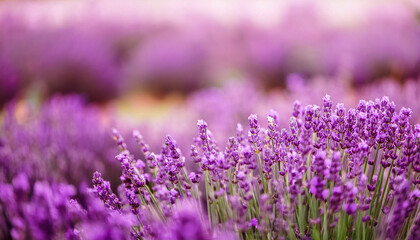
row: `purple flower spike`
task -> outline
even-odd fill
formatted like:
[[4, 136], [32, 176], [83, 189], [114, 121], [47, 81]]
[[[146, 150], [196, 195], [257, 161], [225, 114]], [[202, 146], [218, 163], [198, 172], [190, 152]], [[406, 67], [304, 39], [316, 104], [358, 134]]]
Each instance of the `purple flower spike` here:
[[248, 117], [250, 129], [248, 133], [249, 138], [248, 141], [252, 144], [253, 144], [254, 151], [259, 152], [263, 151], [262, 150], [261, 141], [259, 137], [260, 128], [258, 122], [257, 115], [253, 114], [252, 114]]

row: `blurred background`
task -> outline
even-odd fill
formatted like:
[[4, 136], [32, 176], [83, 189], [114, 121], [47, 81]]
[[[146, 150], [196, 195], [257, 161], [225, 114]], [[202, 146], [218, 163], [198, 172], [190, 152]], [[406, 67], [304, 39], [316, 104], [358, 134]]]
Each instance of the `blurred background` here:
[[[262, 121], [271, 108], [279, 112], [283, 127], [287, 127], [294, 100], [298, 100], [305, 104], [320, 104], [324, 95], [329, 94], [335, 103], [342, 102], [353, 108], [360, 99], [372, 100], [385, 95], [395, 102], [398, 109], [404, 106], [412, 108], [415, 122], [420, 120], [420, 5], [418, 1], [165, 1], [20, 1], [0, 1], [0, 123], [0, 158], [4, 167], [1, 181], [10, 181], [16, 173], [25, 170], [32, 179], [51, 179], [77, 184], [90, 181], [94, 169], [100, 169], [108, 179], [118, 179], [114, 157], [117, 151], [111, 137], [111, 127], [119, 129], [135, 153], [141, 157], [131, 136], [131, 131], [138, 128], [153, 150], [159, 150], [164, 136], [169, 133], [177, 140], [185, 155], [189, 155], [189, 147], [197, 133], [195, 127], [197, 119], [204, 119], [208, 124], [220, 146], [224, 147], [228, 136], [235, 134], [236, 122], [246, 123], [249, 114], [257, 113]], [[48, 172], [53, 169], [58, 173], [53, 176]], [[35, 166], [42, 170], [33, 171]]]

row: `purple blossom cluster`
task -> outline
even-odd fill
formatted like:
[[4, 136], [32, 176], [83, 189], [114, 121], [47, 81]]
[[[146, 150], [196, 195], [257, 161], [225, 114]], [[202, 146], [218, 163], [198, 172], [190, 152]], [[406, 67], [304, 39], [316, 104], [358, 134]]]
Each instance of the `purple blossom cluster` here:
[[36, 182], [31, 186], [29, 180], [25, 174], [21, 173], [14, 178], [11, 184], [7, 184], [1, 183], [0, 198], [0, 211], [2, 215], [0, 227], [1, 231], [1, 235], [3, 239], [26, 239], [30, 238], [35, 239], [51, 239], [54, 237], [64, 236], [75, 233], [72, 221], [69, 217], [71, 214], [70, 206], [67, 201], [75, 194], [75, 190], [72, 186], [61, 184], [59, 185], [55, 184], [51, 185], [46, 182]]
[[11, 184], [0, 183], [0, 213], [2, 217], [0, 219], [0, 237], [3, 239], [69, 239], [73, 240], [90, 239], [102, 240], [105, 239], [127, 239], [130, 233], [131, 219], [124, 215], [106, 208], [100, 200], [87, 190], [87, 186], [82, 186], [79, 195], [78, 200], [75, 200], [76, 190], [74, 186], [65, 184], [51, 183], [44, 181], [37, 181], [32, 184], [25, 174], [21, 173], [14, 178]]
[[[93, 179], [95, 192], [108, 208], [136, 216], [139, 221], [132, 225], [134, 239], [214, 239], [221, 232], [237, 239], [360, 239], [364, 238], [403, 239], [417, 235], [420, 194], [419, 186], [420, 158], [420, 125], [409, 123], [413, 112], [407, 108], [396, 109], [396, 104], [385, 97], [367, 101], [361, 99], [356, 108], [347, 109], [343, 103], [333, 104], [329, 95], [325, 95], [322, 105], [308, 105], [304, 107], [296, 100], [288, 128], [279, 128], [279, 113], [271, 110], [267, 117], [267, 127], [263, 126], [255, 113], [250, 115], [248, 131], [239, 123], [235, 135], [229, 138], [225, 148], [219, 146], [205, 121], [198, 120], [198, 135], [194, 140], [189, 154], [183, 155], [177, 143], [171, 136], [167, 136], [159, 152], [152, 152], [141, 134], [135, 130], [133, 134], [143, 154], [142, 159], [136, 159], [129, 151], [123, 137], [114, 129], [114, 138], [121, 152], [116, 158], [121, 163], [122, 173], [118, 196], [111, 191], [109, 184], [96, 172]], [[190, 210], [178, 210], [180, 206], [193, 204], [196, 214], [189, 214]], [[163, 236], [156, 226], [163, 226], [167, 230]], [[196, 165], [187, 169], [186, 164], [188, 160]]]

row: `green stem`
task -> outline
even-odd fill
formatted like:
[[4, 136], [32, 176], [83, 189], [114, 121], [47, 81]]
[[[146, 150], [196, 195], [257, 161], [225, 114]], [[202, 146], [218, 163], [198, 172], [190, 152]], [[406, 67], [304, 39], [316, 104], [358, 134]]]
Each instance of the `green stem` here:
[[146, 184], [145, 187], [151, 197], [153, 202], [157, 208], [158, 209], [158, 213], [160, 214], [162, 219], [165, 219], [165, 217], [161, 208], [159, 204], [154, 195], [150, 189]]
[[233, 182], [232, 184], [233, 180], [233, 174], [230, 168], [229, 168], [228, 172], [229, 182], [229, 195], [233, 196], [234, 195]]
[[343, 209], [341, 212], [341, 216], [340, 216], [338, 224], [337, 239], [340, 240], [344, 240], [346, 239], [347, 231], [347, 216]]
[[376, 212], [376, 208], [378, 203], [378, 198], [379, 200], [378, 193], [379, 195], [382, 187], [382, 185], [381, 176], [383, 168], [380, 168], [378, 175], [379, 175], [378, 178], [372, 198], [369, 211], [369, 213], [373, 218], [373, 214]]
[[388, 184], [390, 176], [392, 171], [394, 160], [395, 159], [393, 159], [387, 176], [384, 188], [384, 190], [381, 195], [380, 199], [379, 209], [378, 213], [375, 213], [375, 219], [377, 218], [380, 212], [380, 210], [382, 207], [383, 202], [386, 190], [388, 193], [389, 191], [389, 189]]
[[180, 180], [178, 175], [177, 173], [177, 178], [178, 182], [177, 180], [177, 185], [183, 197], [186, 199], [187, 197], [185, 192], [181, 185]]
[[257, 149], [256, 153], [259, 169], [260, 173], [260, 177], [262, 182], [264, 194], [265, 193], [269, 192], [267, 191], [267, 187], [264, 175], [263, 174], [261, 160], [261, 158], [258, 150]]
[[328, 207], [332, 193], [332, 191], [334, 183], [331, 183], [330, 185], [328, 198], [327, 201], [324, 206], [324, 215], [322, 231], [323, 235], [323, 240], [327, 240], [328, 238], [328, 218], [327, 220], [328, 214]]
[[369, 183], [372, 184], [372, 180], [375, 170], [377, 159], [380, 148], [380, 144], [378, 144], [376, 151], [375, 158], [372, 171], [371, 174]]
[[297, 222], [298, 220], [299, 230], [301, 235], [304, 234], [304, 231], [306, 227], [305, 216], [306, 215], [303, 203], [302, 197], [299, 193], [298, 200], [298, 204], [297, 208], [298, 214]]
[[368, 157], [366, 157], [364, 167], [364, 174], [366, 174], [367, 165], [369, 165], [367, 163], [368, 161]]
[[204, 172], [204, 178], [205, 186], [206, 196], [207, 210], [209, 221], [210, 223], [214, 223], [212, 221], [212, 217], [211, 212], [209, 199], [210, 195], [209, 193], [208, 178], [208, 172], [206, 169]]

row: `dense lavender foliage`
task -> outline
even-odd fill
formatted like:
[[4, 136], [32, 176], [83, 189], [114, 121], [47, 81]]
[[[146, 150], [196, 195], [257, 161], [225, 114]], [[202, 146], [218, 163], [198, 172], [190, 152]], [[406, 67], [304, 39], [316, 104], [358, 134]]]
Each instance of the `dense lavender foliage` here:
[[96, 199], [92, 193], [88, 191], [86, 186], [82, 186], [78, 198], [78, 202], [74, 199], [76, 192], [75, 186], [65, 184], [49, 183], [45, 181], [37, 181], [32, 184], [24, 173], [15, 176], [11, 184], [0, 183], [0, 235], [1, 239], [35, 239], [39, 240], [52, 239], [70, 239], [74, 240], [79, 239], [127, 239], [130, 233], [131, 220], [117, 212], [112, 211], [106, 208], [100, 200]]
[[[82, 98], [75, 96], [60, 97], [56, 96], [42, 105], [39, 110], [31, 109], [29, 105], [11, 103], [6, 108], [1, 126], [0, 137], [0, 239], [110, 239], [124, 239], [129, 233], [129, 223], [123, 217], [108, 210], [96, 199], [87, 190], [86, 182], [95, 170], [101, 169], [107, 173], [109, 177], [114, 178], [111, 170], [115, 165], [112, 161], [112, 157], [116, 152], [109, 133], [105, 128], [98, 109], [86, 106]], [[118, 223], [113, 223], [111, 219], [117, 219]], [[80, 184], [80, 192], [75, 190]], [[76, 198], [80, 203], [75, 202]]]
[[69, 183], [77, 185], [88, 180], [87, 176], [91, 175], [94, 170], [100, 169], [105, 170], [105, 165], [112, 166], [112, 161], [109, 161], [114, 153], [112, 142], [101, 118], [99, 110], [94, 107], [87, 107], [81, 97], [73, 96], [63, 97], [57, 96], [44, 103], [39, 110], [34, 110], [29, 106], [19, 105], [11, 103], [5, 110], [0, 132], [0, 161], [1, 165], [0, 174], [0, 181], [10, 183], [18, 174], [25, 174], [31, 183], [37, 180], [55, 181]]
[[[120, 197], [111, 192], [109, 183], [103, 179], [99, 171], [94, 174], [93, 183], [96, 194], [108, 208], [118, 211], [129, 211], [139, 219], [133, 226], [133, 238], [144, 239], [160, 239], [161, 230], [156, 230], [156, 224], [181, 224], [175, 229], [184, 229], [187, 225], [194, 236], [181, 237], [171, 230], [164, 234], [173, 234], [171, 239], [197, 239], [216, 238], [217, 232], [231, 233], [236, 232], [239, 239], [264, 239], [268, 238], [289, 239], [359, 239], [364, 238], [403, 239], [416, 234], [417, 229], [418, 203], [420, 199], [419, 183], [420, 161], [420, 124], [410, 125], [412, 111], [406, 107], [397, 112], [395, 104], [386, 97], [372, 101], [361, 100], [356, 108], [347, 109], [340, 103], [334, 107], [330, 97], [325, 95], [322, 106], [310, 105], [303, 107], [299, 102], [295, 102], [288, 129], [279, 129], [279, 115], [272, 110], [267, 117], [267, 128], [262, 128], [256, 115], [249, 115], [249, 129], [247, 133], [242, 125], [238, 125], [236, 136], [229, 138], [225, 149], [219, 149], [205, 121], [198, 121], [198, 134], [187, 157], [182, 154], [176, 142], [171, 136], [167, 136], [159, 153], [152, 153], [139, 132], [135, 131], [133, 135], [144, 154], [144, 159], [135, 159], [130, 153], [122, 136], [114, 129], [114, 137], [121, 151], [116, 157], [122, 168]], [[194, 224], [188, 225], [189, 217], [178, 215], [177, 206], [184, 205], [185, 200], [207, 210], [207, 214], [195, 214]], [[189, 172], [185, 167], [186, 161], [196, 162], [198, 169]], [[180, 217], [186, 219], [178, 223]]]

